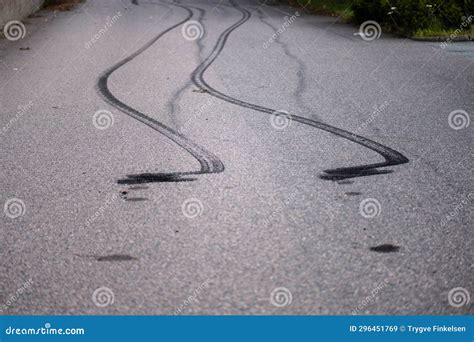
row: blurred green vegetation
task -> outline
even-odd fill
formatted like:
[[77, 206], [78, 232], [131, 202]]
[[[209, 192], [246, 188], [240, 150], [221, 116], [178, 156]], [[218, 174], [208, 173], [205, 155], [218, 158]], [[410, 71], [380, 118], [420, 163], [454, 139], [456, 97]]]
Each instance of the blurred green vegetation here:
[[407, 36], [426, 31], [448, 32], [461, 28], [470, 30], [470, 23], [467, 22], [465, 15], [464, 0], [358, 0], [354, 0], [352, 7], [354, 15], [353, 18], [356, 23], [361, 23], [367, 20], [375, 20], [385, 28], [391, 31]]
[[68, 11], [70, 10], [78, 4], [84, 1], [85, 0], [45, 0], [43, 4], [44, 8], [49, 9], [47, 10], [64, 11]]
[[351, 6], [352, 1], [344, 0], [289, 0], [290, 4], [297, 6], [304, 7], [308, 10], [314, 13], [341, 17], [344, 21], [348, 21], [352, 19], [353, 13]]
[[[358, 24], [368, 20], [375, 20], [382, 26], [384, 31], [393, 32], [405, 36], [448, 36], [453, 33], [460, 34], [472, 34], [472, 26], [474, 22], [474, 0], [288, 0], [294, 5], [304, 6], [311, 11], [315, 13], [340, 16], [345, 21], [352, 21]], [[469, 21], [467, 14], [473, 15]]]

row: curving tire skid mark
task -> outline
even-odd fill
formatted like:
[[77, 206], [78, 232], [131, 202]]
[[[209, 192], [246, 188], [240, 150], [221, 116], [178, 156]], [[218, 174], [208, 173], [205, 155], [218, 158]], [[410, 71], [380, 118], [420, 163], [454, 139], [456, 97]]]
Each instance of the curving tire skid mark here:
[[[321, 175], [320, 178], [328, 180], [339, 180], [351, 178], [391, 172], [390, 170], [378, 170], [377, 168], [403, 164], [408, 162], [409, 160], [399, 152], [381, 144], [364, 137], [336, 127], [324, 123], [299, 116], [291, 115], [291, 120], [329, 132], [370, 149], [376, 152], [383, 157], [385, 161], [377, 163], [330, 169], [324, 170], [325, 174]], [[230, 34], [237, 28], [246, 22], [251, 16], [250, 12], [234, 3], [234, 1], [229, 0], [233, 7], [240, 11], [242, 15], [241, 19], [227, 29], [220, 35], [212, 52], [196, 70], [192, 73], [192, 79], [195, 84], [205, 90], [211, 95], [227, 102], [264, 113], [273, 115], [277, 110], [243, 101], [229, 96], [215, 89], [205, 81], [204, 74], [209, 67], [217, 58], [222, 51]]]
[[[200, 164], [200, 170], [195, 171], [164, 173], [146, 173], [131, 175], [118, 181], [119, 184], [135, 184], [153, 182], [169, 182], [190, 181], [195, 179], [185, 176], [223, 172], [224, 168], [222, 161], [218, 157], [192, 141], [182, 134], [129, 106], [114, 96], [108, 87], [108, 79], [112, 73], [135, 58], [151, 46], [164, 35], [194, 17], [191, 9], [183, 5], [175, 3], [165, 3], [187, 10], [186, 18], [166, 29], [153, 38], [138, 50], [109, 68], [100, 75], [97, 85], [98, 92], [109, 104], [164, 135], [191, 154]], [[325, 123], [299, 116], [291, 115], [291, 120], [334, 134], [374, 151], [384, 158], [383, 162], [324, 170], [325, 174], [319, 176], [326, 180], [340, 180], [351, 178], [392, 172], [388, 170], [378, 170], [378, 168], [403, 164], [410, 161], [399, 152], [381, 144], [361, 136]], [[232, 97], [217, 90], [207, 83], [203, 75], [221, 53], [231, 33], [246, 22], [251, 16], [249, 11], [239, 6], [230, 0], [231, 5], [242, 14], [241, 18], [219, 35], [218, 39], [212, 51], [194, 71], [191, 75], [191, 79], [194, 84], [211, 95], [224, 101], [246, 108], [272, 115], [278, 110], [243, 101]]]
[[119, 180], [118, 183], [123, 184], [134, 184], [152, 182], [167, 182], [190, 181], [194, 178], [187, 178], [184, 176], [221, 172], [225, 169], [221, 160], [216, 156], [177, 131], [127, 105], [112, 94], [108, 86], [109, 77], [118, 69], [138, 56], [150, 47], [163, 36], [169, 32], [187, 21], [193, 16], [193, 12], [189, 9], [175, 4], [187, 11], [187, 16], [182, 20], [166, 29], [153, 38], [140, 48], [130, 55], [103, 72], [99, 77], [97, 84], [97, 90], [104, 100], [117, 109], [164, 135], [191, 154], [200, 164], [200, 170], [196, 171], [164, 173], [147, 173], [135, 175], [128, 175], [126, 179]]

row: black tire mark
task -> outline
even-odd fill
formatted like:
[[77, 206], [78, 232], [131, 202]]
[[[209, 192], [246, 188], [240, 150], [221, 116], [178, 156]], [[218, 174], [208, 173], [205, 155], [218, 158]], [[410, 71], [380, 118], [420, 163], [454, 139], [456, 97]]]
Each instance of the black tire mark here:
[[192, 141], [186, 137], [160, 122], [129, 106], [114, 96], [108, 87], [108, 80], [112, 73], [141, 54], [167, 33], [187, 21], [193, 16], [193, 12], [189, 9], [179, 5], [173, 4], [186, 10], [187, 14], [186, 18], [166, 29], [153, 38], [140, 48], [105, 71], [100, 75], [97, 84], [97, 90], [104, 100], [117, 109], [157, 131], [171, 140], [191, 154], [200, 164], [200, 171], [178, 172], [164, 173], [129, 175], [127, 179], [118, 180], [118, 184], [134, 184], [152, 182], [168, 182], [191, 181], [195, 178], [187, 178], [184, 176], [193, 175], [222, 172], [224, 169], [224, 165], [218, 157]]
[[[300, 109], [306, 112], [310, 112], [311, 109], [305, 105], [304, 100], [302, 96], [306, 90], [306, 82], [305, 75], [307, 74], [306, 70], [307, 70], [305, 63], [297, 56], [292, 53], [288, 45], [280, 40], [280, 35], [273, 41], [277, 44], [281, 46], [285, 55], [296, 63], [298, 68], [296, 73], [297, 79], [297, 86], [293, 94]], [[266, 17], [263, 10], [261, 5], [256, 10], [259, 19], [262, 23], [270, 28], [274, 33], [279, 29], [271, 24], [265, 20]], [[320, 119], [318, 116], [316, 119]]]
[[[111, 94], [107, 86], [108, 77], [116, 70], [143, 52], [165, 34], [190, 19], [193, 15], [192, 11], [185, 6], [174, 3], [169, 5], [181, 7], [188, 12], [187, 18], [162, 32], [134, 53], [107, 70], [99, 77], [98, 90], [105, 100], [118, 109], [163, 134], [186, 150], [198, 160], [201, 165], [201, 170], [197, 171], [165, 173], [146, 173], [134, 175], [128, 175], [126, 179], [119, 180], [119, 184], [134, 184], [152, 182], [167, 182], [190, 181], [195, 178], [187, 178], [183, 176], [220, 172], [224, 171], [224, 165], [216, 156], [194, 143], [184, 136], [161, 123], [126, 105]], [[292, 120], [329, 132], [361, 145], [378, 153], [385, 158], [384, 162], [324, 170], [325, 174], [319, 178], [330, 180], [340, 180], [349, 178], [392, 172], [389, 170], [380, 171], [376, 168], [402, 164], [408, 162], [407, 158], [397, 151], [366, 138], [327, 124], [295, 115], [291, 115]], [[242, 18], [223, 32], [219, 37], [214, 48], [208, 57], [193, 71], [191, 78], [193, 83], [213, 96], [236, 105], [269, 114], [273, 114], [276, 110], [247, 102], [231, 97], [211, 87], [204, 79], [204, 73], [222, 52], [230, 33], [247, 21], [251, 17], [251, 13], [230, 1], [231, 5], [242, 13]]]
[[[188, 82], [176, 91], [166, 105], [169, 108], [170, 114], [173, 118], [177, 112], [177, 107], [179, 108], [178, 102], [179, 102], [184, 92], [190, 87], [194, 85], [190, 79]], [[201, 57], [204, 50], [204, 46], [202, 42], [206, 35], [206, 31], [203, 23], [204, 30], [202, 38], [197, 40], [196, 41], [198, 49], [197, 58], [199, 64], [203, 62]], [[187, 7], [195, 10], [199, 13], [196, 19], [198, 22], [202, 22], [206, 13], [204, 9], [188, 5]], [[175, 127], [179, 132], [181, 127], [177, 126]]]
[[[377, 174], [388, 173], [392, 171], [388, 170], [378, 170], [377, 168], [403, 164], [409, 161], [404, 155], [388, 147], [364, 137], [324, 123], [299, 116], [291, 115], [291, 120], [323, 130], [341, 137], [370, 149], [381, 155], [386, 160], [383, 162], [323, 170], [326, 174], [320, 175], [321, 179], [334, 181]], [[205, 81], [204, 76], [206, 71], [221, 53], [225, 45], [230, 34], [236, 29], [247, 21], [251, 16], [249, 11], [239, 6], [230, 0], [231, 5], [242, 13], [241, 19], [224, 31], [219, 37], [210, 55], [205, 59], [203, 63], [196, 68], [191, 77], [193, 82], [199, 87], [207, 91], [210, 95], [230, 103], [246, 108], [269, 114], [274, 114], [277, 110], [250, 103], [234, 98], [215, 89]]]

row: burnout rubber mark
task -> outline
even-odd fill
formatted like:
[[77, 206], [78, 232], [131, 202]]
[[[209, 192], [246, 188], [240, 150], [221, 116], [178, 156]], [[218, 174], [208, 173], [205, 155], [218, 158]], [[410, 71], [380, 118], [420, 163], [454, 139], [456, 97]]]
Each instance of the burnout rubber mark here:
[[[187, 16], [182, 20], [166, 29], [153, 38], [135, 52], [120, 61], [102, 73], [98, 79], [97, 88], [99, 93], [105, 101], [119, 110], [164, 135], [191, 154], [200, 164], [200, 170], [183, 172], [161, 173], [146, 173], [130, 175], [117, 182], [121, 184], [136, 184], [154, 182], [178, 182], [195, 180], [192, 175], [216, 173], [224, 171], [225, 167], [221, 160], [214, 154], [192, 141], [184, 135], [176, 131], [160, 122], [129, 106], [114, 96], [108, 87], [108, 79], [112, 73], [141, 54], [166, 34], [184, 23], [193, 17], [193, 13], [191, 9], [183, 5], [175, 3], [164, 3], [171, 6], [179, 7], [187, 11]], [[378, 170], [378, 168], [399, 165], [410, 161], [399, 152], [372, 140], [325, 123], [292, 114], [292, 120], [336, 135], [358, 144], [376, 152], [384, 158], [383, 162], [330, 169], [325, 170], [320, 178], [326, 180], [339, 181], [350, 178], [389, 173], [392, 170]], [[232, 104], [267, 114], [272, 115], [277, 110], [237, 99], [217, 90], [207, 83], [204, 77], [205, 73], [223, 50], [228, 38], [232, 32], [249, 20], [251, 13], [247, 10], [230, 1], [231, 5], [243, 15], [240, 19], [220, 34], [212, 51], [196, 69], [191, 73], [191, 80], [197, 87], [210, 95]]]

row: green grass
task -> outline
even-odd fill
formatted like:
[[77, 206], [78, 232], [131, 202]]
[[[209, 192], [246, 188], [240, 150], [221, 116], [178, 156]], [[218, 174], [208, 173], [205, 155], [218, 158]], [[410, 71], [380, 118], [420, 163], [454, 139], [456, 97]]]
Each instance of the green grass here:
[[436, 28], [431, 28], [419, 30], [414, 34], [414, 37], [448, 37], [452, 34], [456, 35], [457, 36], [470, 35], [474, 35], [474, 27], [469, 28], [471, 29], [464, 30], [460, 32], [454, 32], [457, 30], [453, 29], [448, 30], [444, 29]]
[[352, 17], [353, 13], [350, 7], [351, 1], [347, 0], [289, 0], [292, 4], [307, 8], [308, 10], [314, 13], [341, 17], [345, 21], [350, 21]]

